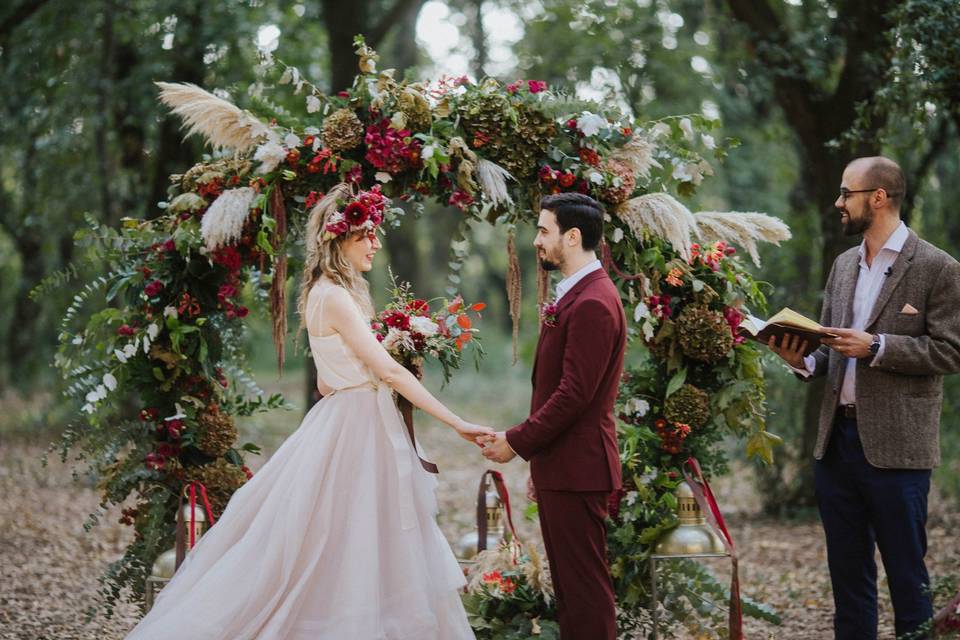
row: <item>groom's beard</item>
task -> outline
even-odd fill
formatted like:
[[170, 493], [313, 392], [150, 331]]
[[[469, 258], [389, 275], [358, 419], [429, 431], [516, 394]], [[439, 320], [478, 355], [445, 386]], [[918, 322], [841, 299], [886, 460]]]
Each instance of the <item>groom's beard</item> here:
[[870, 228], [874, 218], [872, 209], [865, 202], [860, 211], [860, 218], [854, 219], [850, 214], [849, 210], [845, 210], [847, 214], [847, 221], [843, 228], [844, 235], [849, 236], [861, 235]]
[[545, 271], [554, 271], [560, 269], [560, 265], [549, 260], [545, 258], [540, 260], [541, 266]]

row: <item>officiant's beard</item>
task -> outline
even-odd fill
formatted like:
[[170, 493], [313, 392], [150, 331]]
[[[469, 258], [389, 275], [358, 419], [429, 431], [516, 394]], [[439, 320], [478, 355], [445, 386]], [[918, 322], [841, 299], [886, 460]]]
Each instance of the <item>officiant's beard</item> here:
[[854, 218], [848, 209], [843, 210], [847, 215], [847, 221], [843, 226], [844, 235], [849, 236], [854, 236], [862, 234], [869, 229], [873, 221], [874, 216], [873, 211], [868, 204], [864, 204], [861, 209], [859, 217]]

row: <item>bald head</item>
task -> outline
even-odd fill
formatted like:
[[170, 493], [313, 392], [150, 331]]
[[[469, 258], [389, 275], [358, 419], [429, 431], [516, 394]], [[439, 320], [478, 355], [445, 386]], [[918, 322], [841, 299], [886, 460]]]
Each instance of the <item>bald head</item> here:
[[854, 159], [846, 167], [856, 172], [862, 179], [863, 185], [867, 188], [883, 188], [892, 209], [899, 210], [906, 191], [906, 184], [903, 171], [897, 163], [883, 156], [873, 156]]

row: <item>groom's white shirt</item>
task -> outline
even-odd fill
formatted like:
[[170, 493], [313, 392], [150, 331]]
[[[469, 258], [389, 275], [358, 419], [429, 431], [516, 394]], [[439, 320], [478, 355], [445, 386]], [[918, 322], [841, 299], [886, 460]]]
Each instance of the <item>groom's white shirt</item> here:
[[601, 260], [597, 259], [588, 263], [574, 273], [560, 281], [556, 286], [556, 298], [555, 302], [559, 302], [561, 298], [581, 280], [586, 276], [593, 272], [602, 268]]

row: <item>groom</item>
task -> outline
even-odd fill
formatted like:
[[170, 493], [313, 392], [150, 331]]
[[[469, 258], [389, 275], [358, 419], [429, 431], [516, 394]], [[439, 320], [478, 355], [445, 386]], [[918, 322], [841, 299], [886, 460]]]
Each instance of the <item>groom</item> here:
[[597, 201], [580, 193], [563, 193], [543, 198], [534, 245], [545, 270], [560, 270], [564, 277], [556, 286], [556, 300], [541, 311], [542, 326], [534, 364], [531, 415], [521, 424], [488, 438], [483, 456], [497, 462], [507, 462], [516, 455], [530, 462], [532, 480], [536, 490], [540, 522], [557, 600], [562, 640], [615, 640], [616, 624], [614, 593], [606, 555], [606, 519], [609, 494], [621, 486], [621, 471], [613, 409], [621, 374], [626, 337], [626, 320], [618, 291], [597, 260], [596, 250], [602, 237], [603, 208]]

